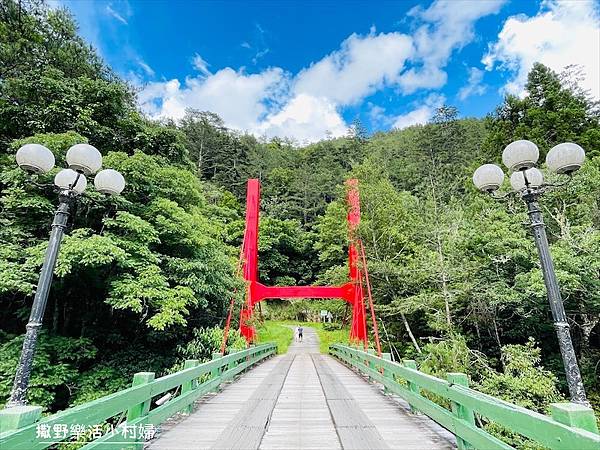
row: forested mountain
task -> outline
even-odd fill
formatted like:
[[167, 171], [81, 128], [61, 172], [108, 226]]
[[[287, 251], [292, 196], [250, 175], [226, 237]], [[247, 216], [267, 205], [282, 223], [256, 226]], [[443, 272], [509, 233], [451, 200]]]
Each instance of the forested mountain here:
[[519, 200], [501, 204], [476, 192], [470, 179], [474, 169], [483, 162], [499, 162], [503, 147], [514, 139], [530, 139], [539, 145], [542, 161], [551, 146], [564, 141], [578, 142], [587, 151], [587, 162], [570, 184], [543, 197], [542, 203], [558, 276], [590, 399], [600, 405], [600, 114], [598, 105], [578, 88], [576, 69], [558, 75], [540, 64], [530, 72], [526, 98], [507, 97], [486, 119], [462, 118], [453, 106], [442, 106], [429, 124], [369, 135], [356, 122], [345, 137], [299, 147], [284, 139], [267, 140], [230, 130], [214, 112], [190, 111], [180, 123], [158, 123], [145, 117], [137, 110], [135, 89], [117, 77], [79, 36], [68, 11], [46, 9], [43, 3], [0, 0], [0, 366], [0, 404], [8, 397], [57, 197], [50, 184], [56, 170], [33, 181], [16, 166], [13, 155], [24, 142], [38, 142], [52, 149], [61, 168], [66, 151], [73, 143], [90, 142], [105, 156], [105, 166], [121, 170], [128, 184], [121, 198], [106, 199], [92, 189], [79, 200], [73, 223], [61, 251], [36, 358], [30, 400], [54, 411], [126, 386], [135, 371], [167, 371], [187, 356], [207, 357], [220, 333], [207, 327], [222, 325], [234, 287], [241, 282], [234, 276], [243, 231], [245, 182], [253, 176], [262, 181], [260, 278], [267, 284], [308, 284], [345, 281], [347, 238], [344, 181], [351, 177], [359, 178], [362, 214], [360, 234], [365, 244], [378, 315], [382, 322], [384, 345], [401, 356], [415, 356], [429, 372], [466, 371], [481, 389], [541, 411], [567, 391], [534, 243], [528, 233], [524, 206]]

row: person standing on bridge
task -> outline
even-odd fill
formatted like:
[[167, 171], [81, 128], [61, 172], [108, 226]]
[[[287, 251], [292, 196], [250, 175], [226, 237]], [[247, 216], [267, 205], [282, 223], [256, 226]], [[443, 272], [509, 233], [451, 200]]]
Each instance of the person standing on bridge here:
[[297, 330], [298, 334], [298, 338], [299, 342], [302, 342], [303, 338], [303, 329], [300, 325]]

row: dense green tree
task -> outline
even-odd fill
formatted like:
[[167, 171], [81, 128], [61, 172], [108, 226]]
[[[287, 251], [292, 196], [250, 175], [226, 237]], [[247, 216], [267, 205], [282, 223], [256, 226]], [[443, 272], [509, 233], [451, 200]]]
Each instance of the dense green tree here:
[[598, 156], [600, 152], [600, 111], [598, 101], [591, 98], [588, 93], [579, 88], [577, 83], [579, 75], [576, 67], [571, 67], [561, 74], [556, 73], [544, 65], [536, 63], [530, 73], [525, 88], [528, 95], [522, 98], [509, 95], [490, 117], [488, 123], [490, 133], [485, 143], [489, 155], [497, 157], [507, 144], [517, 139], [529, 139], [536, 143], [540, 149], [542, 159], [551, 147], [561, 142], [575, 142], [584, 147], [589, 157]]
[[[163, 373], [179, 368], [182, 358], [208, 358], [223, 337], [219, 329], [238, 281], [233, 274], [243, 234], [245, 188], [248, 177], [261, 180], [260, 275], [263, 283], [284, 285], [339, 284], [348, 280], [345, 179], [359, 178], [362, 220], [358, 233], [364, 243], [384, 345], [400, 355], [416, 357], [426, 371], [440, 376], [449, 371], [467, 371], [481, 390], [541, 411], [566, 388], [536, 251], [527, 229], [524, 205], [518, 198], [499, 204], [475, 191], [470, 180], [473, 170], [483, 162], [499, 162], [502, 149], [512, 140], [526, 138], [539, 144], [542, 160], [549, 148], [562, 141], [573, 141], [586, 148], [588, 160], [570, 184], [545, 195], [542, 201], [551, 248], [590, 399], [598, 405], [600, 345], [600, 201], [600, 107], [579, 85], [576, 67], [558, 75], [538, 63], [530, 73], [523, 98], [510, 96], [487, 119], [460, 118], [455, 107], [443, 105], [429, 123], [369, 136], [357, 120], [343, 137], [301, 146], [282, 138], [264, 139], [230, 130], [214, 112], [189, 110], [181, 123], [149, 121], [138, 111], [133, 88], [118, 78], [78, 35], [76, 24], [67, 9], [48, 9], [42, 1], [0, 0], [0, 347], [0, 403], [7, 397], [57, 198], [51, 184], [53, 173], [30, 178], [15, 166], [14, 153], [24, 142], [41, 142], [55, 153], [58, 167], [65, 165], [65, 152], [73, 143], [90, 142], [103, 153], [105, 165], [122, 171], [128, 183], [123, 195], [109, 200], [90, 188], [79, 200], [58, 261], [33, 376], [31, 400], [54, 411], [127, 386], [132, 372], [147, 370]], [[343, 303], [299, 302], [287, 308], [284, 302], [266, 312], [273, 317], [308, 317], [306, 310], [331, 309], [344, 318]], [[549, 182], [556, 179], [540, 165]], [[501, 436], [506, 431], [485, 425]], [[515, 437], [514, 445], [528, 446]]]
[[77, 35], [77, 27], [70, 13], [65, 9], [52, 9], [37, 1], [1, 0], [0, 5], [0, 151], [4, 151], [14, 139], [27, 137], [39, 133], [60, 133], [74, 131], [87, 138], [91, 144], [106, 151], [117, 150], [132, 153], [136, 149], [167, 157], [174, 163], [189, 164], [188, 157], [181, 132], [174, 127], [154, 124], [143, 118], [137, 110], [133, 88], [113, 74], [90, 46]]

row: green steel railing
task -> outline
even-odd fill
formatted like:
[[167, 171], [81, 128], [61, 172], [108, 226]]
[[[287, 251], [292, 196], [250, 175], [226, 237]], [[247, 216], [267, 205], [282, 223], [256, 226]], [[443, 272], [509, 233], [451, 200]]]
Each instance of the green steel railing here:
[[[600, 450], [600, 437], [595, 416], [591, 408], [572, 403], [556, 403], [551, 405], [551, 417], [538, 413], [479, 392], [469, 388], [467, 375], [460, 373], [450, 373], [446, 381], [418, 371], [414, 361], [392, 362], [387, 354], [380, 358], [371, 353], [335, 343], [330, 348], [330, 353], [342, 361], [383, 385], [385, 389], [398, 395], [409, 403], [413, 411], [423, 413], [455, 435], [459, 449], [509, 449], [514, 448], [490, 434], [484, 429], [477, 425], [476, 417], [488, 419], [512, 431], [535, 441], [551, 449], [578, 450]], [[446, 400], [452, 409], [446, 408], [421, 395], [422, 390], [432, 393]]]
[[[63, 438], [57, 431], [70, 430], [72, 426], [85, 427], [96, 427], [112, 418], [121, 417], [126, 419], [109, 432], [105, 432], [83, 446], [84, 449], [139, 449], [143, 448], [142, 432], [135, 432], [145, 427], [158, 425], [179, 411], [191, 412], [193, 402], [206, 393], [217, 390], [220, 384], [264, 359], [277, 353], [276, 344], [268, 343], [249, 348], [226, 356], [215, 354], [212, 361], [200, 364], [198, 360], [186, 360], [183, 370], [154, 380], [154, 373], [142, 372], [134, 375], [132, 387], [81, 405], [71, 408], [41, 419], [41, 407], [31, 406], [8, 408], [0, 411], [0, 450], [25, 450], [44, 449], [71, 438], [71, 434], [67, 432]], [[153, 400], [162, 396], [164, 401], [158, 406], [152, 407]], [[40, 430], [49, 432], [51, 437], [46, 440]], [[163, 395], [168, 392], [172, 394], [171, 399]]]

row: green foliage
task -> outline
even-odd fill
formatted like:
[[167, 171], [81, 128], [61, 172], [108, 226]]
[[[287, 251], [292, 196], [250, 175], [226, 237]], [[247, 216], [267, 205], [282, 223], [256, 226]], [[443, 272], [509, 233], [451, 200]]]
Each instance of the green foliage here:
[[[0, 5], [0, 197], [0, 328], [11, 334], [23, 333], [58, 197], [51, 183], [56, 172], [65, 166], [66, 150], [75, 143], [90, 142], [103, 153], [103, 167], [120, 170], [128, 183], [122, 196], [109, 199], [95, 191], [90, 178], [86, 194], [79, 198], [59, 255], [44, 322], [58, 348], [66, 346], [56, 339], [82, 340], [82, 347], [102, 348], [102, 352], [88, 358], [85, 366], [64, 363], [41, 344], [38, 355], [48, 363], [48, 367], [36, 363], [33, 379], [48, 377], [48, 387], [43, 391], [31, 390], [29, 400], [55, 410], [129, 385], [133, 371], [162, 370], [173, 364], [169, 350], [193, 338], [193, 328], [219, 324], [234, 286], [240, 282], [233, 277], [236, 250], [224, 242], [230, 239], [223, 225], [239, 219], [239, 210], [208, 203], [204, 194], [215, 189], [202, 184], [192, 169], [183, 133], [174, 125], [149, 122], [138, 113], [132, 89], [114, 76], [76, 32], [76, 24], [66, 11], [49, 9], [37, 3], [6, 1]], [[48, 174], [35, 176], [36, 185], [15, 165], [14, 154], [21, 145], [32, 142], [46, 145], [56, 156], [56, 168]], [[156, 356], [143, 358], [122, 351], [124, 346], [146, 350]], [[15, 358], [3, 358], [6, 372], [14, 371]], [[5, 400], [9, 391], [9, 381], [0, 392], [0, 402]], [[122, 359], [111, 360], [106, 353], [121, 353]], [[9, 350], [18, 354], [16, 339]], [[15, 56], [25, 50], [23, 58]]]
[[476, 374], [487, 367], [485, 356], [471, 350], [467, 345], [465, 338], [460, 335], [453, 335], [448, 338], [435, 343], [430, 343], [424, 346], [422, 355], [419, 361], [419, 369], [424, 372], [431, 374], [440, 378], [445, 378], [448, 373], [458, 372], [463, 373], [468, 373], [472, 376]]
[[[29, 402], [33, 404], [43, 406], [45, 410], [52, 410], [64, 408], [68, 405], [70, 395], [79, 378], [79, 371], [92, 361], [99, 351], [88, 338], [74, 338], [59, 336], [51, 336], [43, 332], [39, 336], [33, 366], [33, 370], [29, 385], [28, 396]], [[3, 406], [10, 393], [14, 378], [14, 371], [19, 359], [23, 342], [23, 335], [5, 340], [0, 346], [0, 400]]]
[[319, 349], [321, 353], [328, 354], [330, 345], [334, 343], [340, 343], [347, 344], [349, 337], [349, 328], [338, 326], [333, 327], [320, 322], [289, 320], [267, 320], [257, 325], [257, 329], [260, 342], [275, 342], [278, 346], [278, 353], [282, 354], [287, 352], [289, 346], [294, 338], [296, 328], [299, 326], [306, 328], [312, 328], [316, 331], [319, 341]]
[[80, 373], [72, 387], [72, 395], [69, 406], [79, 405], [127, 388], [131, 386], [133, 375], [138, 372], [155, 372], [157, 377], [165, 375], [167, 370], [176, 360], [173, 354], [162, 354], [151, 347], [145, 347], [139, 346], [130, 346], [125, 349], [99, 355], [100, 359], [95, 361], [93, 365]]
[[[348, 279], [345, 179], [359, 178], [362, 220], [358, 233], [364, 244], [384, 345], [401, 356], [419, 359], [424, 370], [437, 375], [461, 370], [490, 392], [508, 391], [515, 399], [539, 410], [566, 388], [535, 248], [524, 224], [527, 218], [521, 201], [498, 204], [476, 192], [470, 180], [474, 168], [482, 162], [499, 162], [502, 148], [514, 139], [529, 138], [539, 145], [542, 159], [549, 148], [562, 141], [575, 141], [587, 150], [587, 162], [569, 185], [545, 195], [541, 201], [555, 265], [590, 398], [597, 402], [600, 337], [600, 202], [600, 107], [578, 87], [576, 68], [559, 75], [539, 64], [530, 72], [525, 98], [508, 97], [486, 120], [459, 118], [457, 109], [445, 104], [430, 123], [368, 136], [358, 121], [345, 136], [304, 146], [277, 138], [267, 141], [227, 129], [216, 113], [190, 110], [180, 124], [150, 122], [138, 112], [133, 88], [118, 78], [77, 34], [77, 26], [67, 10], [46, 8], [40, 0], [0, 2], [0, 310], [0, 330], [8, 335], [0, 351], [0, 402], [8, 396], [22, 331], [30, 308], [57, 198], [51, 183], [71, 144], [88, 141], [104, 155], [104, 166], [122, 171], [128, 184], [122, 196], [108, 199], [94, 190], [91, 181], [77, 205], [59, 256], [35, 366], [30, 400], [54, 410], [128, 386], [135, 371], [165, 371], [187, 358], [207, 358], [218, 346], [228, 303], [237, 286], [238, 308], [244, 291], [233, 271], [243, 235], [245, 183], [248, 178], [261, 179], [260, 278], [267, 285], [343, 284]], [[339, 325], [349, 318], [343, 301], [273, 301], [263, 304], [265, 317], [278, 320], [316, 320], [320, 308], [332, 311]], [[56, 156], [57, 166], [50, 174], [34, 176], [35, 185], [15, 164], [14, 155], [20, 146], [31, 141], [48, 146]], [[289, 342], [292, 329], [268, 323], [260, 329], [261, 338]], [[322, 347], [347, 336], [346, 330], [327, 330], [316, 324]], [[232, 332], [233, 347], [243, 342]], [[532, 336], [542, 349], [525, 342]], [[88, 356], [70, 360], [72, 353]]]
[[325, 331], [334, 331], [342, 329], [342, 328], [341, 324], [334, 322], [324, 322], [322, 325], [322, 329]]
[[[531, 337], [525, 345], [507, 345], [502, 347], [503, 372], [490, 371], [476, 389], [490, 395], [544, 414], [549, 414], [549, 404], [565, 400], [557, 389], [557, 380], [554, 374], [540, 366], [541, 352]], [[516, 448], [531, 449], [543, 448], [516, 433], [511, 432], [505, 428], [493, 422], [486, 422], [484, 426], [487, 431]]]
[[503, 373], [490, 372], [480, 384], [481, 391], [532, 410], [548, 414], [548, 404], [564, 400], [557, 390], [557, 379], [554, 374], [540, 366], [541, 358], [541, 351], [536, 344], [532, 338], [524, 345], [507, 345], [502, 347], [502, 361]]
[[499, 150], [512, 141], [518, 139], [530, 139], [539, 146], [542, 158], [552, 146], [562, 142], [577, 142], [585, 148], [589, 157], [598, 156], [600, 152], [598, 121], [600, 120], [600, 111], [597, 100], [593, 99], [577, 85], [582, 76], [578, 67], [572, 66], [562, 73], [557, 74], [544, 65], [536, 63], [528, 76], [528, 81], [525, 87], [529, 95], [523, 98], [509, 96], [490, 118], [489, 125], [490, 132], [486, 145], [495, 156], [499, 156]]
[[326, 310], [331, 312], [335, 320], [343, 320], [347, 312], [347, 304], [339, 300], [323, 300], [317, 299], [295, 300], [275, 300], [277, 299], [266, 302], [261, 302], [261, 308], [263, 317], [268, 320], [283, 321], [309, 321], [311, 322], [319, 320], [321, 310]]
[[299, 222], [295, 220], [281, 220], [266, 216], [261, 220], [259, 229], [260, 275], [262, 281], [269, 285], [307, 285], [313, 278], [311, 239], [311, 234], [303, 230]]
[[[186, 359], [196, 359], [202, 362], [211, 360], [214, 353], [220, 353], [224, 335], [224, 330], [218, 327], [213, 327], [209, 328], [201, 328], [193, 330], [192, 339], [177, 348], [178, 363], [169, 370], [173, 372], [183, 369], [183, 364]], [[240, 334], [238, 330], [230, 330], [227, 342], [226, 353], [241, 350], [246, 348], [247, 344], [245, 340]]]
[[319, 340], [319, 348], [321, 353], [328, 354], [330, 345], [336, 343], [345, 344], [349, 344], [349, 328], [341, 326], [337, 328], [329, 327], [330, 324], [320, 323], [311, 323], [308, 325], [316, 330]]

